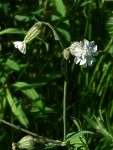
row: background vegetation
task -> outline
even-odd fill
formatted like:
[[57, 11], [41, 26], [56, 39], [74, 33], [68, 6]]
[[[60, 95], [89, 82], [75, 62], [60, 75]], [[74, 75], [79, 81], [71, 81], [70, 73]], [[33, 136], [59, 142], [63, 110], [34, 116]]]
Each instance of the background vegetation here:
[[[75, 132], [73, 137], [69, 139], [69, 143], [74, 144], [73, 148], [69, 146], [63, 147], [58, 147], [53, 149], [76, 149], [87, 150], [85, 149], [94, 150], [113, 150], [113, 39], [113, 0], [48, 0], [17, 0], [1, 0], [0, 5], [0, 19], [1, 17], [0, 26], [0, 119], [3, 119], [11, 123], [48, 138], [53, 139], [63, 140], [63, 126], [62, 121], [63, 101], [64, 65], [63, 50], [58, 41], [55, 41], [53, 34], [49, 28], [44, 27], [42, 34], [30, 43], [27, 46], [27, 53], [24, 55], [14, 48], [13, 41], [22, 41], [26, 33], [32, 25], [36, 22], [35, 18], [40, 21], [48, 22], [54, 27], [63, 43], [64, 48], [68, 47], [74, 41], [79, 41], [85, 39], [94, 40], [98, 46], [99, 55], [96, 57], [96, 61], [93, 66], [85, 69], [73, 63], [73, 58], [68, 64], [68, 69], [67, 114], [67, 134]], [[10, 150], [13, 142], [17, 142], [27, 134], [0, 122], [0, 150]], [[86, 134], [85, 130], [94, 132], [92, 134]], [[52, 146], [48, 147], [44, 146], [42, 149], [47, 148], [51, 150]], [[41, 149], [40, 145], [35, 149]]]

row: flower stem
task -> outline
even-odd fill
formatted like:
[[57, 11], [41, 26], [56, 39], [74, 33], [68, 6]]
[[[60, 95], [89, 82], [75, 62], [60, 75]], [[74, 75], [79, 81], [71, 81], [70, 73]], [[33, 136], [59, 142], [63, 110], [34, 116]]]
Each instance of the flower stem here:
[[64, 85], [64, 89], [63, 102], [63, 122], [64, 136], [64, 143], [66, 139], [66, 107], [67, 93], [67, 80], [68, 76], [67, 71], [67, 60], [65, 60], [65, 76]]
[[55, 144], [60, 146], [64, 146], [64, 143], [58, 140], [53, 140], [46, 137], [41, 136], [35, 133], [20, 127], [13, 124], [2, 119], [0, 119], [0, 123], [1, 122], [11, 127], [21, 131], [28, 134], [29, 135], [30, 135], [37, 138], [39, 143], [45, 144], [50, 143]]

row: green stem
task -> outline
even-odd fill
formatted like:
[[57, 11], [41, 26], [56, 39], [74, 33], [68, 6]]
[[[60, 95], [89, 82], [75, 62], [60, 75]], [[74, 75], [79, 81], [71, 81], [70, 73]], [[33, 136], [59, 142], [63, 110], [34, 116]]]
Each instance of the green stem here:
[[67, 60], [65, 60], [65, 75], [64, 88], [63, 102], [63, 122], [64, 136], [64, 143], [66, 139], [66, 108], [67, 94], [67, 80], [68, 76], [67, 71]]
[[[63, 121], [64, 135], [64, 143], [66, 139], [66, 106], [67, 92], [67, 80], [68, 76], [67, 71], [67, 60], [65, 60], [65, 75], [64, 88], [63, 102]], [[54, 29], [52, 25], [47, 22], [40, 22], [43, 23], [46, 25], [50, 27], [53, 32], [55, 39], [56, 40], [58, 40], [59, 41], [62, 48], [64, 50], [63, 44], [62, 43], [58, 35]]]
[[53, 140], [46, 137], [41, 136], [28, 130], [22, 128], [13, 124], [2, 119], [0, 119], [0, 123], [1, 122], [11, 127], [21, 131], [27, 133], [27, 134], [37, 138], [39, 140], [37, 141], [43, 144], [51, 143], [54, 144], [61, 146], [64, 146], [64, 143], [58, 140]]

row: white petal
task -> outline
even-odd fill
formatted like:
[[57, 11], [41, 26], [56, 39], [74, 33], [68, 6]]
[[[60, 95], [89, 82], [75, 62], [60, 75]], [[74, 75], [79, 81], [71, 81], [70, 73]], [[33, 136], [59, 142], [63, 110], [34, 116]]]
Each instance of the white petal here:
[[90, 67], [95, 60], [95, 58], [91, 56], [89, 57], [87, 57], [87, 62]]
[[84, 48], [87, 48], [89, 44], [89, 41], [85, 39], [82, 41], [84, 45]]
[[21, 49], [23, 44], [23, 42], [19, 41], [15, 41], [14, 43], [13, 41], [15, 48]]
[[93, 47], [95, 44], [94, 40], [93, 42], [92, 40], [89, 44], [90, 47]]
[[97, 45], [93, 45], [95, 46], [89, 47], [89, 50], [92, 52], [96, 52], [97, 50]]
[[93, 57], [98, 55], [97, 48], [97, 44], [96, 46], [94, 41], [89, 42], [89, 41], [85, 39], [82, 41], [78, 42], [74, 42], [70, 47], [70, 53], [75, 56], [74, 62], [77, 64], [81, 65], [85, 65], [83, 66], [86, 67], [89, 65], [93, 65], [91, 64], [93, 63], [95, 59], [95, 58]]
[[91, 52], [91, 56], [97, 56], [98, 54], [98, 52]]
[[86, 58], [82, 59], [81, 58], [80, 65], [86, 64], [84, 63], [88, 62], [86, 60]]
[[81, 60], [79, 57], [75, 57], [74, 60], [74, 61], [77, 65]]
[[94, 46], [93, 47], [93, 51], [97, 51], [97, 45], [96, 45]]
[[20, 41], [17, 41], [13, 42], [13, 43], [15, 47], [16, 48], [21, 52], [24, 54], [26, 53], [26, 44], [24, 42]]
[[75, 50], [75, 55], [77, 56], [81, 56], [84, 50], [82, 49], [84, 48], [76, 47]]
[[21, 53], [26, 54], [26, 46], [25, 44], [21, 50], [20, 48], [20, 52], [23, 52]]

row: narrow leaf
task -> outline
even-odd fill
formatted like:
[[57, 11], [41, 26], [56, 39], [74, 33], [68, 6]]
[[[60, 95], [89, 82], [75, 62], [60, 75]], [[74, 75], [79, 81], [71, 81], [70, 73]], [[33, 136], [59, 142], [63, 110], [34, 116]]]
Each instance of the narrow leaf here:
[[17, 118], [20, 122], [20, 123], [26, 127], [28, 127], [28, 120], [23, 110], [21, 105], [18, 103], [17, 105], [17, 101], [14, 99], [13, 99], [11, 94], [9, 90], [7, 89], [6, 93], [6, 97], [12, 111], [12, 112]]
[[60, 14], [63, 18], [64, 17], [66, 16], [66, 8], [62, 0], [54, 0], [56, 9]]
[[9, 59], [6, 61], [6, 65], [7, 67], [16, 71], [19, 71], [20, 70], [20, 66], [19, 65], [16, 61]]
[[34, 88], [30, 87], [31, 86], [27, 83], [23, 82], [17, 82], [12, 85], [15, 87], [23, 93], [29, 98], [32, 100], [34, 100], [39, 99], [39, 95]]
[[7, 34], [26, 34], [26, 31], [15, 28], [8, 28], [6, 29], [5, 29], [1, 31], [0, 30], [0, 35]]

